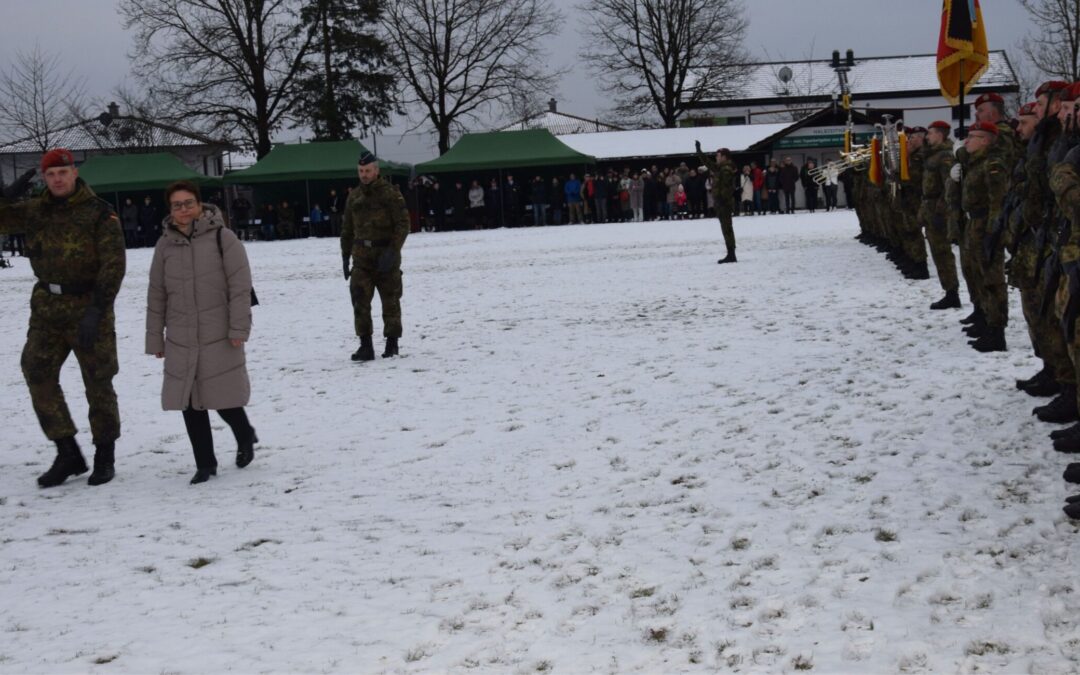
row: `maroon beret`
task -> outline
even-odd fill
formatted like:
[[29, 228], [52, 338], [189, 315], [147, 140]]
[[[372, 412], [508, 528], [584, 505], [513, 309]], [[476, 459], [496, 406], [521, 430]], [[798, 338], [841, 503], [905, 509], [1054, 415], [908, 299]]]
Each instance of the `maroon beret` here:
[[1036, 109], [1036, 102], [1030, 102], [1023, 105], [1019, 110], [1017, 114], [1018, 117], [1027, 116], [1034, 116], [1037, 114]]
[[932, 122], [929, 126], [930, 129], [937, 129], [947, 134], [951, 132], [951, 126], [949, 122], [939, 120]]
[[42, 156], [40, 168], [42, 173], [50, 168], [66, 166], [74, 166], [75, 162], [72, 154], [69, 150], [61, 148], [57, 148], [47, 152]]
[[969, 132], [979, 131], [989, 133], [996, 137], [998, 135], [999, 131], [998, 127], [994, 124], [989, 122], [978, 122], [969, 127]]
[[1069, 87], [1069, 82], [1054, 80], [1045, 82], [1039, 86], [1035, 93], [1036, 97], [1046, 94], [1051, 94], [1059, 92]]
[[992, 93], [987, 93], [980, 96], [976, 99], [974, 104], [976, 108], [985, 103], [990, 103], [1003, 104], [1004, 100], [1000, 95], [990, 92]]

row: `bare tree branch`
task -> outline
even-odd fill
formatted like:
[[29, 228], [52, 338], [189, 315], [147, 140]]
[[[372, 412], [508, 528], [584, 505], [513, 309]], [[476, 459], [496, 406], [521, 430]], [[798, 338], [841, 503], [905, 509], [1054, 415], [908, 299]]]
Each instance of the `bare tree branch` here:
[[311, 47], [314, 31], [296, 31], [301, 0], [121, 0], [120, 9], [126, 28], [135, 29], [134, 72], [175, 117], [204, 127], [207, 132], [233, 139], [255, 150], [260, 158], [271, 150], [271, 135], [285, 123], [296, 121], [296, 107], [301, 93], [295, 84]]
[[383, 26], [401, 71], [403, 102], [420, 108], [434, 129], [441, 155], [449, 149], [451, 135], [464, 129], [464, 121], [475, 120], [496, 106], [509, 109], [528, 92], [551, 93], [561, 73], [545, 69], [542, 46], [543, 40], [558, 33], [562, 18], [548, 0], [397, 0], [388, 4]]
[[742, 45], [748, 23], [741, 0], [583, 0], [578, 6], [579, 13], [590, 18], [582, 32], [588, 46], [581, 53], [606, 90], [617, 99], [615, 114], [622, 120], [659, 120], [664, 127], [674, 127], [680, 114], [693, 104], [708, 97], [721, 97], [733, 93], [744, 78], [740, 64], [747, 60]]
[[1021, 50], [1037, 71], [1046, 77], [1074, 82], [1080, 79], [1080, 0], [1020, 0], [1020, 4], [1026, 9], [1035, 27], [1034, 32], [1025, 37], [1020, 44]]
[[74, 75], [74, 71], [61, 72], [59, 56], [42, 52], [37, 45], [33, 50], [26, 52], [17, 52], [14, 60], [7, 69], [0, 74], [0, 125], [5, 135], [12, 140], [30, 139], [44, 152], [52, 147], [53, 139], [58, 130], [71, 124], [75, 120], [70, 111], [80, 105], [85, 96], [83, 81]]

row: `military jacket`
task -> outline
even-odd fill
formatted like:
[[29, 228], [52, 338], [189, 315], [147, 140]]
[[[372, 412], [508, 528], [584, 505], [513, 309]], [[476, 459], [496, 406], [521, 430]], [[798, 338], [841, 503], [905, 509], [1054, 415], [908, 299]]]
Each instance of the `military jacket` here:
[[979, 220], [993, 222], [999, 214], [1008, 189], [1009, 171], [1001, 162], [1001, 155], [991, 154], [988, 148], [979, 151], [969, 157], [963, 180], [962, 207], [972, 220]]
[[[1063, 162], [1054, 166], [1051, 175], [1050, 184], [1057, 201], [1057, 205], [1063, 215], [1073, 223], [1080, 222], [1080, 173], [1075, 165], [1068, 162]], [[1069, 235], [1059, 253], [1059, 259], [1062, 264], [1067, 264], [1080, 260], [1080, 227], [1072, 227], [1069, 231]]]
[[937, 146], [925, 146], [926, 151], [923, 156], [922, 187], [921, 193], [922, 201], [921, 219], [925, 224], [940, 226], [944, 224], [947, 209], [946, 200], [946, 191], [947, 185], [951, 180], [949, 175], [955, 160], [952, 150], [946, 142]]
[[734, 208], [735, 197], [734, 192], [736, 170], [733, 162], [729, 161], [719, 163], [705, 156], [701, 153], [697, 153], [698, 158], [702, 165], [706, 166], [712, 176], [712, 191], [714, 202], [729, 208]]
[[354, 248], [363, 248], [362, 241], [389, 241], [388, 246], [400, 251], [410, 231], [410, 220], [404, 197], [398, 189], [389, 182], [380, 177], [368, 185], [361, 184], [350, 192], [346, 203], [341, 235], [341, 247], [343, 254], [350, 255], [354, 252]]
[[908, 161], [909, 180], [902, 184], [902, 202], [904, 210], [909, 217], [915, 216], [921, 205], [923, 188], [924, 165], [928, 146], [924, 145], [909, 154]]
[[[25, 251], [35, 275], [44, 284], [92, 285], [91, 300], [104, 310], [110, 309], [121, 287], [126, 265], [124, 236], [119, 220], [109, 204], [98, 198], [87, 184], [78, 178], [75, 193], [66, 199], [57, 199], [47, 191], [35, 198], [15, 203], [0, 201], [0, 234], [23, 233], [26, 237]], [[84, 298], [81, 305], [88, 304]]]

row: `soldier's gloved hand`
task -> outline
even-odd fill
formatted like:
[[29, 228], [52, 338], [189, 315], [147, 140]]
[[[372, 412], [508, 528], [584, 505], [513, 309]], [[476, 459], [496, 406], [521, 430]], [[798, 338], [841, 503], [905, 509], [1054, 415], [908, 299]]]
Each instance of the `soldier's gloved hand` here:
[[102, 310], [95, 305], [91, 305], [86, 308], [85, 312], [78, 325], [77, 337], [80, 348], [86, 351], [91, 350], [98, 338], [102, 314]]
[[382, 274], [386, 274], [394, 270], [400, 262], [400, 255], [395, 249], [385, 249], [379, 256], [377, 260], [376, 269], [377, 273]]
[[954, 163], [950, 170], [950, 177], [953, 181], [958, 183], [961, 181], [963, 174], [963, 166], [959, 163]]
[[33, 176], [36, 175], [36, 169], [29, 169], [11, 184], [3, 189], [3, 198], [14, 201], [23, 196], [29, 187]]
[[343, 269], [345, 281], [350, 279], [350, 257], [347, 253], [342, 255]]

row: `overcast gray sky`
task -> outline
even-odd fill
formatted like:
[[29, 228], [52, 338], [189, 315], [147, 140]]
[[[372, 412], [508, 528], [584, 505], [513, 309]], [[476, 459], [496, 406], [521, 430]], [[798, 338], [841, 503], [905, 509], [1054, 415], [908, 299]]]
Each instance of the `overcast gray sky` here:
[[[746, 46], [755, 59], [768, 60], [826, 58], [833, 49], [854, 49], [857, 57], [928, 53], [936, 52], [942, 0], [750, 0], [747, 4], [750, 23]], [[45, 50], [59, 54], [86, 82], [88, 94], [103, 97], [128, 76], [127, 56], [132, 40], [119, 21], [115, 0], [0, 0], [3, 18], [0, 28], [0, 57], [6, 63], [15, 50], [32, 48], [38, 42]], [[583, 40], [577, 29], [590, 19], [587, 14], [574, 8], [579, 0], [552, 0], [565, 14], [564, 31], [549, 43], [552, 68], [570, 66], [574, 70], [563, 79], [559, 92], [560, 110], [588, 117], [602, 116], [608, 104], [585, 67], [575, 61]], [[991, 49], [1006, 49], [1015, 63], [1021, 59], [1016, 44], [1031, 27], [1025, 12], [1015, 0], [981, 0]], [[294, 139], [298, 131], [284, 131], [281, 138]]]

